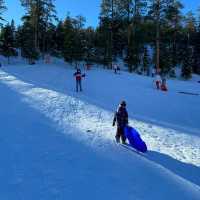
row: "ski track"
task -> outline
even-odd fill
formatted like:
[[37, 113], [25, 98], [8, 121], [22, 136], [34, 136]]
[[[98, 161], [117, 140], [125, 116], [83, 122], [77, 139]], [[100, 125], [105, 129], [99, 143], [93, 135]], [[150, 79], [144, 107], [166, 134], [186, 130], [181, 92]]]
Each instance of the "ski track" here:
[[[27, 103], [32, 107], [38, 110], [53, 121], [56, 128], [60, 129], [63, 133], [68, 134], [72, 137], [85, 143], [86, 144], [96, 148], [104, 149], [110, 146], [113, 142], [115, 131], [112, 126], [113, 113], [112, 113], [101, 108], [97, 107], [98, 101], [95, 106], [71, 96], [74, 94], [66, 95], [51, 90], [33, 87], [34, 85], [26, 83], [16, 78], [1, 70], [0, 71], [0, 81], [24, 96], [23, 101]], [[143, 139], [147, 142], [148, 150], [162, 153], [182, 162], [191, 164], [200, 167], [200, 139], [199, 137], [175, 130], [166, 128], [132, 119], [128, 122], [135, 127], [141, 134]], [[74, 130], [72, 135], [69, 129], [69, 125], [73, 129], [80, 130], [76, 132]], [[80, 132], [85, 134], [80, 134]]]

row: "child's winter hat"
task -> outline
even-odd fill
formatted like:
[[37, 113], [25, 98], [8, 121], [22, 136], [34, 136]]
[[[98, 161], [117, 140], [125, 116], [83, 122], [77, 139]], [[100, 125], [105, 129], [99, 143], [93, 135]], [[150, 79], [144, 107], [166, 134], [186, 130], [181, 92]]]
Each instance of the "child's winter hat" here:
[[126, 102], [124, 100], [119, 104], [122, 106], [126, 106]]

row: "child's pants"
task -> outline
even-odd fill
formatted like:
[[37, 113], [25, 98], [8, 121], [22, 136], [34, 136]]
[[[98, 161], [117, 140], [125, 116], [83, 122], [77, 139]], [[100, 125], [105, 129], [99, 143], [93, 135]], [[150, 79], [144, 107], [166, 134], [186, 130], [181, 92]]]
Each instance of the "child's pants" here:
[[81, 92], [82, 90], [81, 80], [76, 80], [76, 89], [77, 93], [79, 89]]

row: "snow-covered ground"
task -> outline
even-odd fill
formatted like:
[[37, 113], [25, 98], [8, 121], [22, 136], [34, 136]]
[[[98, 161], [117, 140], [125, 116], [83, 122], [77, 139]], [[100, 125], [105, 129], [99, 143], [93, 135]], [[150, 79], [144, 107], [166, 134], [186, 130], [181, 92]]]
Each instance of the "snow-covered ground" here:
[[[189, 82], [172, 80], [168, 82], [169, 92], [165, 93], [155, 90], [151, 78], [134, 75], [123, 72], [117, 76], [111, 71], [96, 68], [86, 72], [86, 77], [83, 83], [83, 93], [76, 93], [72, 67], [60, 61], [50, 65], [39, 64], [32, 66], [25, 65], [18, 61], [8, 66], [4, 65], [0, 72], [0, 102], [1, 106], [0, 119], [1, 124], [0, 147], [1, 168], [0, 173], [0, 199], [49, 199], [114, 199], [136, 199], [147, 200], [156, 199], [200, 199], [200, 105], [200, 96], [194, 95], [181, 94], [178, 92], [187, 92], [200, 94], [200, 85], [197, 81], [199, 77], [195, 77], [195, 80]], [[121, 100], [126, 100], [129, 114], [129, 123], [137, 129], [147, 144], [149, 151], [144, 155], [138, 154], [125, 149], [114, 142], [115, 129], [112, 125], [113, 114]]]

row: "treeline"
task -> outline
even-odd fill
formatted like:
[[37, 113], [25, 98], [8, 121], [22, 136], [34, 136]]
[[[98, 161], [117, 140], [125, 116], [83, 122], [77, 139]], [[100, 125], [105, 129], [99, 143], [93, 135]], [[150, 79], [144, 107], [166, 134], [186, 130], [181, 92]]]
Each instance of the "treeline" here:
[[[156, 70], [162, 73], [167, 73], [174, 77], [175, 69], [179, 66], [182, 70], [182, 76], [186, 78], [190, 77], [192, 72], [196, 73], [200, 73], [200, 9], [196, 16], [191, 12], [184, 15], [182, 11], [183, 7], [182, 3], [178, 0], [102, 0], [101, 5], [101, 10], [99, 16], [99, 24], [96, 28], [90, 27], [85, 28], [85, 18], [82, 16], [72, 17], [69, 15], [62, 21], [58, 20], [54, 4], [54, 0], [21, 0], [21, 4], [26, 10], [26, 14], [22, 18], [22, 24], [16, 28], [13, 21], [9, 24], [2, 26], [0, 36], [0, 51], [5, 57], [16, 56], [19, 49], [22, 57], [27, 58], [30, 64], [41, 57], [43, 57], [47, 54], [64, 58], [68, 62], [75, 62], [84, 61], [88, 63], [100, 63], [110, 69], [113, 63], [119, 58], [123, 60], [130, 72], [136, 71], [148, 75], [150, 72], [150, 68], [155, 67]], [[5, 10], [4, 1], [0, 0], [0, 20], [2, 20], [2, 12]]]

